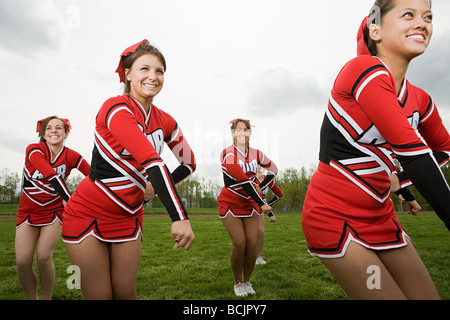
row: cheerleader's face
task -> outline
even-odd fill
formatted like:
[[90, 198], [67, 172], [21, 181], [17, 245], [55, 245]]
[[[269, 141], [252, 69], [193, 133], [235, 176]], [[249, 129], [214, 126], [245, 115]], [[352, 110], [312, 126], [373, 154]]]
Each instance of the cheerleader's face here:
[[63, 121], [58, 119], [51, 119], [48, 123], [45, 130], [44, 137], [44, 138], [48, 144], [53, 145], [59, 145], [63, 143], [65, 139], [68, 135], [69, 134], [65, 132], [65, 127]]
[[144, 100], [151, 99], [157, 95], [162, 89], [164, 82], [164, 67], [159, 59], [155, 56], [151, 54], [146, 54], [136, 59], [131, 68], [125, 70], [126, 77], [130, 83], [130, 94], [139, 100], [144, 99]]
[[404, 57], [409, 60], [424, 53], [431, 39], [433, 30], [432, 19], [432, 12], [428, 0], [396, 0], [394, 8], [385, 15], [382, 20], [380, 27], [373, 25], [371, 27], [371, 36], [378, 44], [377, 48], [380, 54], [385, 56], [394, 55]]
[[243, 122], [239, 122], [233, 131], [233, 137], [235, 141], [236, 145], [238, 145], [245, 146], [245, 145], [249, 140], [251, 133], [251, 129], [248, 129], [244, 123]]

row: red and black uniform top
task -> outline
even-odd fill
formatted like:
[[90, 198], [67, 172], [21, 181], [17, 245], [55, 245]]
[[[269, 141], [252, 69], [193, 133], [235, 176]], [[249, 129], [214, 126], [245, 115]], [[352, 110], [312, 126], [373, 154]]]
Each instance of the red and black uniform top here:
[[[127, 95], [121, 95], [107, 100], [101, 108], [96, 118], [95, 137], [90, 176], [91, 180], [118, 205], [124, 210], [132, 214], [142, 209], [144, 193], [148, 180], [152, 183], [156, 193], [164, 204], [173, 221], [188, 219], [186, 210], [177, 192], [175, 185], [182, 181], [195, 171], [196, 167], [194, 154], [177, 123], [172, 116], [153, 105], [147, 114], [138, 101]], [[171, 174], [160, 155], [163, 151], [164, 143], [166, 143], [180, 163], [180, 164]]]

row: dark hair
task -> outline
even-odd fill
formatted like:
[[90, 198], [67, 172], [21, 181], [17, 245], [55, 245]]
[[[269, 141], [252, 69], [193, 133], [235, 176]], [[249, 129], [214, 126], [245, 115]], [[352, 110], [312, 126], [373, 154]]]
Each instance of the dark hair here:
[[[234, 120], [231, 126], [231, 130], [234, 131], [238, 123], [242, 122], [247, 127], [245, 128], [251, 130], [251, 126], [249, 120], [241, 119], [242, 118], [238, 118]], [[247, 140], [246, 145], [246, 150], [250, 149], [249, 148], [249, 143]], [[233, 138], [233, 145], [236, 145], [236, 138]]]
[[249, 121], [244, 119], [238, 118], [234, 120], [231, 126], [231, 130], [234, 130], [239, 122], [243, 122], [245, 125], [247, 129], [251, 129], [251, 126]]
[[[364, 40], [372, 56], [376, 56], [378, 52], [377, 53], [377, 48], [376, 43], [370, 36], [369, 28], [371, 24], [379, 25], [386, 14], [393, 9], [395, 5], [394, 0], [376, 0], [370, 11], [368, 20], [367, 27], [364, 32]], [[431, 8], [432, 0], [428, 0]]]
[[69, 131], [69, 129], [65, 121], [62, 119], [56, 116], [50, 116], [43, 121], [40, 126], [39, 131], [38, 137], [40, 137], [40, 142], [46, 142], [45, 137], [44, 139], [46, 129], [48, 124], [51, 121], [49, 120], [55, 119], [60, 120], [63, 124], [65, 132], [68, 133]]
[[[124, 65], [124, 75], [125, 75], [125, 69], [130, 69], [136, 60], [140, 57], [146, 54], [151, 54], [159, 59], [164, 68], [164, 72], [167, 70], [166, 61], [164, 56], [160, 50], [154, 46], [146, 43], [142, 43], [137, 47], [135, 52], [129, 55], [125, 58]], [[124, 94], [129, 94], [131, 89], [130, 83], [125, 76], [124, 77]]]

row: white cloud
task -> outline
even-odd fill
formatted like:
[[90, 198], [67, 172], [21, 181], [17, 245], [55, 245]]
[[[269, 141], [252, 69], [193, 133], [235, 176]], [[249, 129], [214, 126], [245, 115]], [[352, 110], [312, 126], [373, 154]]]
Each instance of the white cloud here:
[[323, 106], [328, 96], [328, 92], [322, 89], [314, 79], [303, 78], [291, 71], [283, 68], [277, 68], [257, 74], [249, 83], [247, 97], [249, 112], [253, 115], [272, 117], [283, 117], [293, 112], [299, 108], [319, 106]]
[[1, 47], [16, 54], [32, 57], [41, 52], [45, 51], [56, 50], [60, 48], [64, 39], [63, 20], [61, 15], [50, 0], [31, 1], [25, 0], [16, 0], [12, 1], [6, 0], [0, 0], [0, 31], [2, 35]]
[[[164, 88], [155, 100], [155, 104], [175, 117], [193, 148], [199, 163], [197, 172], [199, 176], [220, 175], [219, 154], [230, 142], [228, 122], [237, 117], [250, 118], [255, 126], [251, 144], [265, 152], [281, 168], [317, 165], [319, 131], [331, 86], [341, 67], [355, 55], [357, 29], [373, 0], [321, 1], [291, 0], [227, 0], [151, 0], [116, 1], [96, 0], [89, 1], [69, 0], [0, 0], [0, 62], [2, 69], [0, 80], [2, 91], [0, 129], [0, 168], [22, 169], [26, 145], [36, 141], [35, 125], [37, 120], [52, 114], [70, 118], [73, 128], [66, 146], [78, 151], [90, 160], [93, 143], [94, 118], [102, 103], [109, 97], [120, 94], [120, 87], [115, 71], [120, 53], [128, 46], [146, 38], [161, 48], [168, 62]], [[445, 98], [445, 80], [437, 85], [436, 79], [445, 79], [449, 67], [442, 63], [449, 49], [444, 47], [445, 35], [449, 28], [446, 21], [450, 8], [448, 1], [436, 0], [434, 4], [435, 16], [435, 35], [429, 53], [438, 52], [430, 69], [422, 69], [419, 59], [412, 64], [422, 75], [423, 85], [438, 103]], [[163, 155], [173, 170], [175, 165], [167, 147]], [[450, 115], [444, 110], [441, 114], [450, 128]], [[418, 85], [412, 68], [409, 80]]]
[[450, 84], [450, 60], [447, 58], [450, 51], [450, 36], [446, 34], [434, 36], [427, 51], [413, 62], [409, 68], [407, 78], [415, 85], [425, 90], [429, 94], [431, 95], [436, 104], [442, 108], [450, 108], [450, 97], [448, 93]]

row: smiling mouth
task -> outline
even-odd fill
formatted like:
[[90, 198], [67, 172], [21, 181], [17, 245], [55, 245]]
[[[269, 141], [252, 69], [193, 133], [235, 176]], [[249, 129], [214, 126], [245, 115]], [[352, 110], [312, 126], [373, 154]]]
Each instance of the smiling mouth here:
[[151, 88], [153, 89], [157, 87], [157, 85], [151, 84], [144, 84], [143, 83], [144, 87]]
[[409, 39], [424, 41], [425, 39], [426, 38], [422, 35], [411, 35], [406, 37]]

